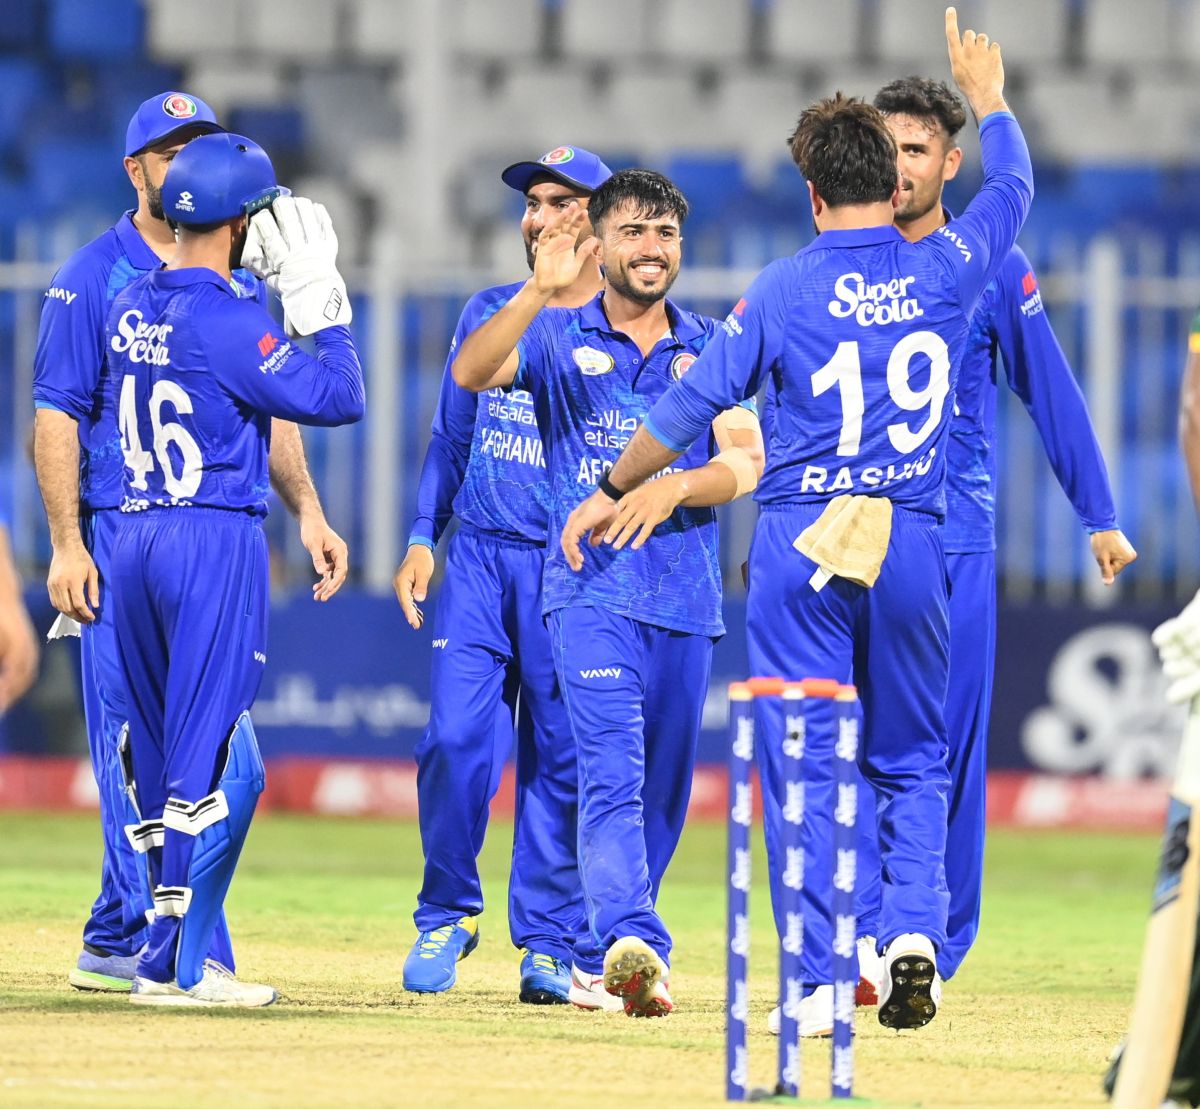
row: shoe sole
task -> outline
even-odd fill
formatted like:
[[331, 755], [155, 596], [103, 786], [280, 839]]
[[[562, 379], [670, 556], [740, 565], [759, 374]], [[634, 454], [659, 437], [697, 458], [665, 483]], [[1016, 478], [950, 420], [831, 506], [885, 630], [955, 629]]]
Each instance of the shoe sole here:
[[936, 1014], [937, 1008], [931, 993], [936, 971], [934, 962], [924, 955], [899, 955], [890, 966], [891, 989], [885, 1000], [881, 1001], [878, 1020], [883, 1027], [896, 1030], [916, 1029], [928, 1024]]
[[69, 984], [77, 990], [89, 992], [100, 992], [129, 993], [132, 987], [132, 980], [114, 977], [75, 968], [69, 972], [68, 978]]
[[605, 967], [604, 980], [605, 989], [608, 993], [622, 998], [626, 1015], [636, 1017], [662, 1017], [673, 1011], [673, 1004], [650, 994], [659, 978], [659, 969], [657, 957], [652, 951], [631, 950], [623, 954], [611, 968]]
[[523, 1003], [537, 1005], [564, 1005], [569, 1003], [569, 998], [557, 993], [550, 989], [537, 987], [531, 987], [520, 990], [519, 1001]]
[[260, 1004], [249, 1004], [229, 1001], [223, 1002], [204, 1000], [181, 994], [147, 994], [133, 992], [130, 996], [130, 1001], [135, 1004], [148, 1006], [167, 1007], [243, 1008], [264, 1008], [274, 1004], [278, 999], [278, 993], [273, 993], [271, 999]]
[[855, 1003], [857, 1007], [870, 1007], [879, 1005], [878, 990], [866, 977], [860, 977], [855, 994]]

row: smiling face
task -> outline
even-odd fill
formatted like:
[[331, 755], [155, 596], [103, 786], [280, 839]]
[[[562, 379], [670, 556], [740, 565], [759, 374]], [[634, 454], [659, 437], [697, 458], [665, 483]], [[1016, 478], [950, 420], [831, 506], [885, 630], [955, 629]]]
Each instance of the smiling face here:
[[[525, 192], [525, 209], [520, 223], [529, 267], [532, 272], [539, 237], [547, 222], [573, 204], [586, 208], [591, 194], [552, 178], [544, 177], [536, 180]], [[585, 222], [576, 242], [581, 243], [592, 234], [591, 224]]]
[[623, 297], [642, 304], [652, 304], [664, 298], [676, 279], [680, 267], [682, 238], [678, 218], [671, 214], [651, 216], [633, 199], [616, 207], [605, 216], [600, 236], [599, 256], [608, 284]]
[[897, 146], [897, 166], [900, 178], [900, 195], [895, 217], [897, 223], [908, 223], [926, 216], [935, 209], [940, 209], [944, 183], [956, 176], [963, 153], [934, 118], [892, 113], [885, 118]]

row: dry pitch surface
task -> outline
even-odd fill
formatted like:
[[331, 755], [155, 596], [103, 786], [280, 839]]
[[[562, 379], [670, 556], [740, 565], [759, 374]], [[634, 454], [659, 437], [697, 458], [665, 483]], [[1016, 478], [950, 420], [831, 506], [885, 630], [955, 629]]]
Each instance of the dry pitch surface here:
[[[65, 982], [97, 871], [96, 833], [91, 818], [0, 813], [0, 1106], [17, 1107], [169, 1105], [240, 1107], [353, 1106], [714, 1106], [723, 1099], [723, 828], [700, 825], [690, 828], [664, 888], [661, 905], [675, 933], [674, 1016], [652, 1022], [516, 1002], [517, 958], [505, 937], [505, 853], [512, 829], [495, 825], [483, 858], [487, 902], [480, 949], [461, 965], [456, 989], [434, 998], [404, 994], [400, 966], [413, 937], [410, 914], [419, 879], [419, 839], [414, 825], [269, 816], [256, 822], [228, 905], [243, 976], [275, 984], [284, 996], [277, 1006], [257, 1013], [144, 1011], [117, 997], [77, 994]], [[1098, 1086], [1108, 1052], [1123, 1028], [1134, 982], [1158, 845], [1149, 837], [996, 833], [991, 836], [983, 936], [961, 974], [948, 986], [939, 1018], [920, 1033], [890, 1034], [877, 1024], [874, 1010], [859, 1010], [858, 1093], [880, 1105], [950, 1107], [1072, 1107], [1102, 1104]], [[773, 1078], [775, 1042], [764, 1030], [773, 995], [774, 953], [760, 862], [756, 889], [753, 1078], [764, 1085]], [[827, 1097], [828, 1047], [806, 1046], [805, 1096]]]

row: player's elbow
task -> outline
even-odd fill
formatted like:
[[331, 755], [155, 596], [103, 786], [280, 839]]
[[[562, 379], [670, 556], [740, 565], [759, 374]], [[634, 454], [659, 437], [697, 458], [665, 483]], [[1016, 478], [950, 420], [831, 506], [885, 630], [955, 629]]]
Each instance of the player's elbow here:
[[459, 354], [455, 359], [451, 368], [451, 375], [457, 385], [471, 392], [482, 392], [487, 386], [486, 368], [478, 365], [475, 360], [464, 354]]

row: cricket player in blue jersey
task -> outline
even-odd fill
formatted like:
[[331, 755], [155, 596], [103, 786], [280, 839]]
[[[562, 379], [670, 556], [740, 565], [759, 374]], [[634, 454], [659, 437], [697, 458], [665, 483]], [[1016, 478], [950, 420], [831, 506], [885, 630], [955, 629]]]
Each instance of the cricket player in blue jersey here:
[[[1056, 476], [1087, 533], [1103, 580], [1107, 585], [1138, 556], [1117, 526], [1116, 511], [1105, 464], [1082, 395], [1046, 315], [1031, 262], [1015, 245], [978, 301], [959, 371], [947, 445], [946, 521], [942, 533], [949, 575], [950, 666], [946, 716], [950, 786], [946, 876], [950, 896], [947, 938], [938, 955], [938, 973], [947, 980], [956, 973], [978, 933], [981, 906], [986, 806], [987, 740], [994, 666], [996, 611], [995, 518], [997, 384], [1001, 359], [1009, 386], [1020, 398], [1035, 422]], [[956, 175], [963, 154], [955, 139], [967, 119], [960, 99], [942, 82], [911, 76], [888, 84], [874, 98], [896, 141], [901, 185], [895, 225], [907, 241], [918, 242], [954, 219], [941, 203], [944, 184]], [[860, 872], [860, 935], [873, 936], [878, 913], [878, 885]], [[866, 834], [874, 836], [873, 822], [866, 825]]]
[[0, 718], [32, 687], [38, 673], [39, 653], [37, 638], [25, 604], [20, 576], [15, 561], [9, 536], [9, 517], [4, 504], [0, 502]]
[[[362, 368], [349, 330], [350, 306], [336, 263], [337, 240], [322, 207], [284, 194], [264, 150], [243, 136], [221, 133], [197, 137], [177, 154], [161, 188], [164, 211], [177, 228], [178, 248], [169, 266], [139, 277], [115, 297], [108, 316], [105, 337], [124, 459], [121, 512], [109, 561], [109, 587], [129, 716], [129, 747], [142, 819], [130, 834], [147, 849], [154, 881], [154, 914], [131, 992], [131, 1001], [146, 1005], [259, 1007], [276, 1000], [274, 988], [240, 981], [207, 951], [265, 777], [249, 714], [266, 662], [268, 556], [261, 522], [267, 511], [268, 457], [273, 418], [333, 426], [360, 419], [364, 407]], [[280, 294], [288, 333], [315, 336], [316, 358], [306, 355], [255, 301], [238, 296], [231, 274], [242, 258], [252, 215], [259, 273]]]
[[[979, 121], [985, 176], [980, 192], [953, 226], [910, 245], [892, 225], [898, 195], [895, 146], [883, 116], [870, 105], [838, 95], [805, 110], [792, 137], [792, 154], [807, 181], [818, 238], [795, 256], [777, 261], [760, 274], [686, 377], [657, 403], [608, 477], [611, 485], [578, 508], [562, 535], [563, 548], [577, 558], [582, 535], [623, 542], [630, 512], [622, 497], [688, 447], [716, 413], [771, 382], [777, 403], [758, 500], [762, 509], [750, 557], [747, 626], [751, 672], [856, 681], [865, 717], [860, 766], [876, 792], [883, 881], [878, 936], [885, 962], [879, 1021], [891, 1028], [918, 1028], [934, 1017], [939, 1002], [936, 954], [945, 942], [948, 901], [944, 869], [948, 786], [945, 718], [949, 641], [946, 570], [939, 525], [945, 514], [946, 451], [955, 382], [976, 304], [1011, 249], [1032, 199], [1032, 172], [1024, 139], [1002, 96], [1003, 70], [998, 47], [970, 30], [960, 38], [954, 9], [946, 10], [946, 32], [953, 74]], [[834, 922], [830, 920], [833, 732], [832, 717], [813, 721], [806, 749], [804, 1008], [801, 1027], [831, 1023]], [[777, 905], [782, 869], [779, 849], [781, 720], [775, 720], [761, 746], [772, 891]], [[854, 950], [853, 921], [837, 921], [836, 943]]]
[[[753, 488], [762, 469], [762, 442], [753, 410], [735, 407], [710, 417], [711, 428], [684, 461], [640, 492], [643, 549], [605, 552], [576, 573], [557, 544], [547, 555], [542, 598], [558, 675], [577, 750], [579, 789], [578, 852], [593, 949], [575, 960], [588, 975], [603, 975], [605, 989], [633, 1016], [663, 1016], [674, 1008], [667, 985], [671, 937], [656, 908], [658, 889], [683, 827], [714, 639], [722, 634], [720, 569], [714, 508]], [[605, 484], [604, 475], [654, 401], [686, 373], [715, 330], [716, 322], [682, 310], [665, 298], [679, 270], [686, 199], [665, 177], [643, 169], [617, 172], [593, 194], [589, 208], [569, 212], [541, 234], [532, 278], [463, 343], [452, 367], [456, 382], [475, 391], [512, 386], [532, 393], [549, 475], [549, 527], [555, 537], [586, 491]], [[604, 271], [604, 290], [580, 309], [547, 308], [594, 256]], [[589, 216], [596, 236], [578, 244], [578, 233]]]
[[[98, 783], [104, 848], [100, 892], [84, 930], [82, 952], [68, 979], [79, 990], [129, 990], [138, 953], [145, 941], [145, 914], [151, 905], [145, 861], [123, 830], [139, 821], [121, 736], [127, 716], [127, 698], [116, 659], [113, 626], [103, 603], [108, 558], [121, 494], [122, 462], [114, 397], [107, 388], [104, 323], [112, 299], [129, 282], [172, 258], [176, 237], [164, 219], [160, 187], [174, 157], [192, 137], [223, 131], [205, 102], [187, 93], [171, 91], [147, 99], [132, 116], [127, 130], [124, 167], [138, 195], [137, 208], [124, 214], [115, 226], [75, 253], [57, 272], [44, 298], [35, 363], [35, 463], [54, 550], [47, 583], [51, 601], [60, 612], [82, 624], [83, 696], [91, 759]], [[334, 594], [346, 576], [346, 544], [328, 526], [308, 473], [298, 429], [284, 420], [274, 428], [270, 476], [283, 502], [301, 523], [301, 538], [321, 576], [316, 596], [323, 600]], [[239, 296], [260, 297], [260, 284], [241, 268], [233, 274]], [[222, 922], [214, 944], [213, 957], [232, 967], [233, 957]]]
[[[585, 1009], [621, 1007], [593, 977], [571, 962], [577, 940], [587, 932], [576, 858], [577, 779], [574, 746], [555, 675], [550, 639], [541, 615], [541, 583], [547, 532], [547, 487], [544, 453], [529, 392], [496, 388], [479, 397], [453, 383], [450, 366], [461, 342], [523, 286], [519, 282], [485, 289], [467, 301], [451, 343], [417, 494], [417, 515], [394, 587], [409, 624], [417, 629], [434, 565], [433, 550], [454, 514], [458, 517], [434, 624], [430, 722], [416, 751], [418, 803], [426, 868], [414, 918], [419, 935], [404, 965], [403, 986], [412, 992], [442, 992], [456, 984], [458, 962], [477, 946], [483, 901], [477, 859], [486, 832], [488, 809], [516, 737], [517, 788], [509, 909], [510, 937], [521, 952], [519, 999], [525, 1003], [573, 1003]], [[561, 145], [538, 159], [511, 164], [500, 176], [526, 200], [520, 228], [531, 270], [547, 220], [576, 204], [585, 211], [592, 193], [611, 173], [593, 152]], [[594, 257], [550, 305], [575, 308], [593, 298], [603, 283]], [[585, 222], [579, 238], [592, 234]]]

